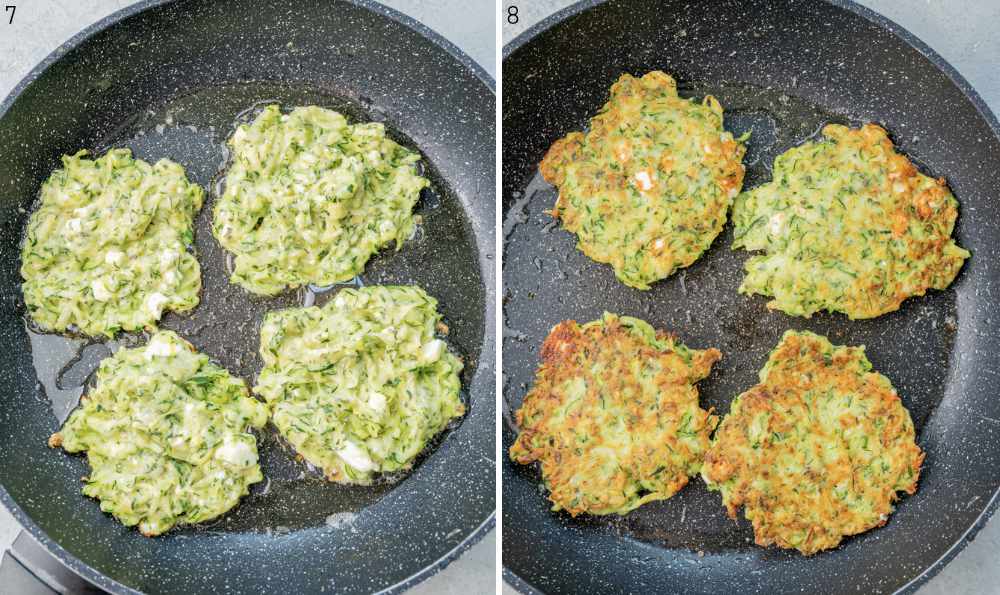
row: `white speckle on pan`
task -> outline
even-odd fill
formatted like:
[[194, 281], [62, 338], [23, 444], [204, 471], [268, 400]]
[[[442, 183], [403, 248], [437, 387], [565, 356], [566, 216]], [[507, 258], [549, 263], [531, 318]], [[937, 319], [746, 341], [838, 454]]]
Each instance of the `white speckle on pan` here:
[[356, 518], [358, 514], [350, 512], [339, 512], [328, 515], [325, 519], [325, 523], [328, 527], [335, 528], [342, 528], [351, 525]]

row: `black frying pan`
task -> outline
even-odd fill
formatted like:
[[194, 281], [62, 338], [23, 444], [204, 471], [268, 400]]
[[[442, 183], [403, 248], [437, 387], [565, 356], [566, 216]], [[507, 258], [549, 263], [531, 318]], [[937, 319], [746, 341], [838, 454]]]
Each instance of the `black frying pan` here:
[[[538, 362], [537, 348], [552, 325], [564, 319], [593, 320], [605, 309], [646, 319], [657, 327], [674, 330], [689, 347], [719, 347], [725, 356], [700, 388], [703, 403], [725, 414], [733, 397], [754, 384], [767, 355], [786, 328], [807, 328], [827, 335], [837, 344], [865, 344], [875, 368], [889, 376], [912, 414], [926, 458], [917, 494], [903, 499], [885, 527], [847, 540], [839, 549], [812, 557], [754, 546], [750, 524], [727, 519], [718, 493], [709, 493], [699, 478], [668, 501], [649, 504], [621, 518], [579, 517], [550, 513], [536, 469], [503, 462], [503, 559], [506, 579], [524, 592], [842, 593], [912, 591], [960, 551], [995, 508], [1000, 480], [1000, 408], [996, 375], [1000, 370], [998, 288], [1000, 126], [979, 97], [957, 73], [924, 44], [889, 21], [848, 1], [740, 0], [704, 2], [621, 0], [604, 4], [583, 1], [536, 26], [505, 47], [503, 63], [504, 355], [504, 451], [517, 435], [510, 413], [519, 406]], [[841, 315], [818, 315], [807, 321], [765, 309], [766, 298], [737, 294], [746, 252], [731, 252], [731, 225], [699, 262], [642, 293], [616, 282], [610, 267], [592, 262], [574, 248], [575, 237], [555, 227], [543, 210], [551, 208], [557, 193], [537, 176], [537, 164], [552, 141], [583, 126], [606, 100], [609, 87], [622, 72], [637, 74], [663, 69], [679, 79], [681, 96], [715, 95], [726, 108], [726, 127], [739, 133], [751, 129], [745, 188], [767, 181], [773, 157], [813, 135], [825, 122], [881, 122], [901, 149], [933, 176], [945, 176], [961, 204], [957, 238], [973, 254], [952, 288], [907, 301], [899, 311], [873, 320], [851, 322]]]
[[[0, 499], [37, 540], [79, 574], [108, 591], [192, 592], [366, 592], [404, 589], [446, 565], [492, 526], [494, 506], [494, 262], [495, 99], [492, 80], [459, 50], [416, 22], [370, 2], [262, 0], [147, 1], [113, 15], [78, 35], [38, 66], [0, 107], [0, 337], [5, 347], [0, 354]], [[449, 343], [466, 360], [463, 382], [470, 413], [434, 444], [403, 481], [363, 488], [333, 485], [307, 473], [275, 439], [270, 427], [260, 433], [261, 462], [266, 477], [233, 512], [207, 527], [181, 529], [151, 540], [120, 524], [79, 493], [86, 461], [46, 447], [46, 437], [58, 428], [106, 347], [27, 333], [19, 287], [19, 240], [39, 187], [64, 153], [126, 145], [148, 162], [165, 156], [181, 163], [195, 182], [212, 189], [224, 162], [223, 143], [239, 120], [253, 117], [252, 107], [272, 100], [290, 106], [316, 104], [340, 110], [357, 120], [383, 120], [396, 140], [421, 152], [433, 187], [421, 198], [422, 231], [399, 252], [385, 251], [370, 262], [360, 280], [366, 284], [417, 283], [437, 298], [450, 329]], [[228, 282], [224, 255], [208, 228], [214, 195], [209, 197], [197, 223], [196, 242], [205, 283], [200, 306], [189, 316], [168, 315], [161, 326], [175, 330], [234, 373], [252, 382], [261, 364], [257, 355], [258, 325], [265, 311], [299, 304], [309, 296], [291, 292], [275, 299], [257, 299]], [[314, 297], [321, 304], [335, 291]]]

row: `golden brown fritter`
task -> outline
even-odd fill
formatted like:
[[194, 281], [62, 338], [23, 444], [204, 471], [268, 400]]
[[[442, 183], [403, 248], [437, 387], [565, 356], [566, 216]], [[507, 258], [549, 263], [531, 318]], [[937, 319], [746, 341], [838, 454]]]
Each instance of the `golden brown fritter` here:
[[753, 525], [757, 545], [797, 549], [807, 555], [838, 546], [844, 536], [854, 535], [885, 524], [899, 492], [915, 493], [924, 454], [916, 444], [912, 421], [887, 377], [874, 372], [861, 347], [834, 346], [824, 337], [807, 332], [787, 331], [760, 373], [760, 383], [736, 398], [728, 415], [723, 420], [706, 455], [702, 475], [710, 489], [721, 491], [729, 515], [734, 518], [740, 506]]
[[522, 431], [510, 451], [511, 459], [524, 465], [540, 460], [543, 478], [555, 510], [565, 510], [572, 514], [624, 514], [647, 502], [669, 498], [687, 484], [689, 476], [697, 474], [717, 418], [699, 407], [695, 383], [706, 377], [721, 354], [717, 349], [692, 350], [641, 320], [604, 313], [603, 319], [582, 325], [567, 320], [554, 327], [542, 346], [542, 360], [533, 386], [515, 416]]
[[819, 310], [843, 312], [853, 319], [870, 318], [898, 309], [906, 298], [922, 295], [930, 288], [944, 289], [953, 281], [969, 254], [951, 239], [959, 205], [942, 179], [934, 179], [918, 172], [912, 162], [896, 152], [885, 130], [872, 123], [856, 129], [830, 124], [823, 129], [824, 139], [791, 149], [775, 160], [773, 180], [740, 195], [733, 206], [734, 248], [766, 251], [745, 262], [746, 276], [739, 291], [774, 297], [767, 307], [807, 318]]
[[539, 166], [544, 179], [559, 187], [559, 197], [551, 215], [561, 220], [564, 228], [578, 235], [578, 248], [595, 261], [610, 264], [622, 283], [640, 289], [696, 261], [723, 229], [730, 204], [743, 185], [744, 168], [741, 162], [746, 147], [723, 128], [723, 108], [713, 96], [707, 96], [701, 104], [678, 96], [674, 78], [656, 70], [638, 78], [625, 74], [611, 88], [611, 97], [599, 114], [592, 119], [587, 133], [574, 132], [554, 143]]

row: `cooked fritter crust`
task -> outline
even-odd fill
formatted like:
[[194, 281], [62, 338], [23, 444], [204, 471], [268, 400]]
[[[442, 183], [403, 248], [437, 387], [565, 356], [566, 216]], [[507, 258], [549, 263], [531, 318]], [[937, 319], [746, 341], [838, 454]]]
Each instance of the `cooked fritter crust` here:
[[648, 502], [666, 499], [678, 492], [699, 469], [717, 418], [699, 407], [695, 383], [706, 377], [721, 354], [717, 349], [692, 350], [641, 320], [606, 313], [602, 319], [579, 326], [574, 320], [556, 324], [542, 346], [542, 360], [534, 384], [515, 416], [522, 431], [510, 450], [511, 459], [524, 465], [540, 460], [543, 478], [555, 510], [565, 510], [572, 514], [624, 514]]
[[578, 248], [595, 261], [610, 264], [623, 284], [646, 290], [650, 284], [697, 260], [722, 230], [730, 204], [743, 185], [744, 168], [741, 162], [746, 147], [723, 129], [723, 108], [713, 96], [706, 96], [702, 104], [678, 97], [675, 80], [663, 72], [655, 71], [638, 78], [625, 74], [611, 87], [611, 99], [591, 121], [588, 133], [573, 132], [554, 143], [539, 166], [545, 180], [559, 187], [559, 197], [551, 214], [561, 220], [564, 228], [578, 235]]
[[896, 152], [884, 129], [870, 123], [857, 130], [834, 124], [823, 128], [824, 139], [791, 149], [775, 160], [773, 181], [738, 196], [734, 207], [735, 239], [732, 247], [766, 251], [749, 259], [745, 266], [747, 273], [739, 291], [774, 297], [767, 307], [805, 318], [820, 310], [843, 312], [852, 319], [871, 318], [897, 309], [906, 298], [924, 294], [928, 288], [944, 289], [952, 282], [970, 253], [956, 245], [951, 236], [957, 215], [957, 202], [943, 180], [921, 175], [906, 157]]
[[760, 373], [760, 383], [736, 398], [728, 415], [723, 420], [706, 455], [702, 475], [710, 489], [720, 491], [731, 518], [742, 505], [746, 518], [752, 521], [757, 545], [797, 549], [807, 555], [838, 546], [844, 536], [857, 534], [886, 523], [899, 491], [914, 494], [924, 454], [916, 444], [912, 420], [886, 376], [874, 372], [861, 347], [834, 346], [824, 337], [807, 332], [787, 331]]

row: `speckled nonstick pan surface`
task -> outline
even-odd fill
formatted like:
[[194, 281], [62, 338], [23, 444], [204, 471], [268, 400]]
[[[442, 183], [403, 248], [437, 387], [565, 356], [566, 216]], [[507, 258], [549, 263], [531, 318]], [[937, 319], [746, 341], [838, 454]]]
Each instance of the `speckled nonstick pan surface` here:
[[[0, 107], [0, 339], [0, 499], [40, 542], [79, 573], [108, 591], [187, 592], [366, 592], [403, 589], [444, 566], [493, 525], [495, 420], [493, 323], [494, 263], [495, 98], [492, 79], [456, 48], [416, 22], [373, 3], [270, 0], [147, 1], [112, 16], [80, 34], [40, 65]], [[470, 412], [429, 449], [405, 480], [366, 488], [331, 485], [305, 470], [277, 440], [272, 426], [260, 433], [261, 462], [266, 477], [236, 509], [208, 527], [179, 529], [149, 540], [102, 513], [97, 503], [79, 494], [86, 459], [46, 447], [46, 437], [58, 428], [106, 348], [27, 332], [19, 286], [19, 240], [39, 187], [65, 153], [126, 145], [148, 162], [167, 156], [183, 165], [192, 179], [214, 193], [225, 158], [224, 142], [239, 120], [253, 117], [252, 108], [270, 100], [290, 106], [316, 104], [341, 110], [357, 120], [383, 120], [396, 140], [421, 152], [432, 184], [417, 207], [424, 221], [416, 237], [397, 252], [386, 250], [371, 261], [359, 281], [366, 284], [417, 283], [437, 298], [450, 329], [449, 343], [467, 362], [462, 381]], [[189, 316], [168, 315], [163, 322], [234, 373], [252, 382], [261, 365], [257, 354], [259, 321], [266, 310], [328, 300], [339, 288], [318, 295], [291, 292], [274, 299], [257, 299], [227, 282], [226, 257], [208, 229], [215, 194], [210, 194], [197, 222], [196, 241], [204, 282], [201, 305]]]
[[[691, 348], [719, 347], [725, 356], [701, 387], [702, 403], [726, 414], [733, 397], [752, 385], [769, 352], [786, 328], [820, 331], [839, 344], [865, 344], [875, 368], [889, 376], [912, 414], [926, 458], [917, 494], [902, 499], [887, 526], [847, 540], [840, 548], [807, 559], [796, 552], [755, 547], [750, 524], [728, 520], [718, 494], [709, 492], [698, 477], [671, 500], [646, 505], [623, 517], [577, 517], [549, 512], [537, 469], [503, 462], [503, 562], [507, 580], [525, 592], [862, 593], [913, 590], [955, 555], [994, 509], [1000, 477], [1000, 418], [997, 299], [1000, 179], [996, 173], [1000, 157], [997, 121], [969, 85], [924, 44], [886, 19], [847, 1], [744, 0], [701, 2], [637, 0], [578, 4], [531, 29], [505, 48], [503, 66], [504, 357], [503, 450], [508, 449], [516, 435], [511, 413], [520, 405], [538, 362], [538, 347], [552, 325], [564, 319], [593, 320], [605, 310], [644, 318], [659, 328], [671, 329]], [[873, 320], [851, 322], [843, 315], [818, 315], [808, 320], [766, 310], [766, 299], [737, 294], [747, 253], [731, 251], [731, 223], [699, 262], [642, 293], [620, 284], [608, 266], [596, 264], [575, 249], [575, 237], [557, 227], [543, 211], [552, 207], [557, 192], [537, 177], [537, 164], [552, 141], [583, 126], [606, 100], [609, 87], [622, 72], [640, 74], [662, 68], [679, 79], [681, 96], [715, 95], [726, 108], [726, 128], [739, 132], [751, 129], [745, 188], [767, 181], [773, 157], [811, 136], [826, 122], [881, 122], [901, 149], [932, 175], [946, 177], [961, 205], [956, 237], [972, 254], [952, 288], [907, 301], [899, 311]]]

